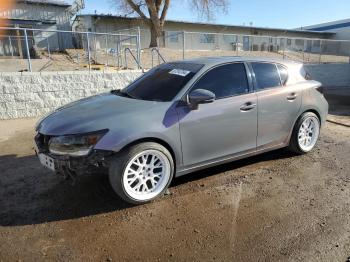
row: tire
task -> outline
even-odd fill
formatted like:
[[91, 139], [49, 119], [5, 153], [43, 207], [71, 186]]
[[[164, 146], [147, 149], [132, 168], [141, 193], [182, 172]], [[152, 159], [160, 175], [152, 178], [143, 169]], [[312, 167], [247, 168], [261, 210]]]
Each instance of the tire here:
[[112, 161], [109, 170], [109, 180], [112, 187], [116, 194], [126, 201], [132, 204], [140, 204], [149, 202], [160, 196], [165, 192], [172, 180], [174, 173], [174, 161], [169, 151], [163, 146], [159, 144], [151, 142], [146, 142], [144, 143], [136, 144], [121, 151]]
[[[316, 114], [310, 112], [306, 112], [300, 116], [295, 125], [293, 129], [293, 132], [291, 136], [289, 146], [288, 148], [289, 150], [298, 154], [304, 154], [310, 152], [315, 146], [317, 142], [319, 136], [320, 130], [320, 121]], [[312, 133], [312, 136], [309, 135]], [[304, 127], [309, 126], [306, 128]]]

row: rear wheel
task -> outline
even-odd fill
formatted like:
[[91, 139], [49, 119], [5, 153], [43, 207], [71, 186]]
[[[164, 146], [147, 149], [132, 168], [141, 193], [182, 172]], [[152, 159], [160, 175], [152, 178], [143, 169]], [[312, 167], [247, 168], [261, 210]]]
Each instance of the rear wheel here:
[[135, 145], [122, 151], [119, 156], [112, 161], [109, 172], [109, 177], [111, 185], [115, 192], [126, 201], [133, 204], [138, 204], [148, 202], [162, 195], [169, 185], [172, 179], [174, 171], [174, 165], [172, 157], [168, 150], [166, 148], [159, 144], [151, 142], [146, 142]]
[[314, 113], [310, 112], [306, 112], [299, 118], [294, 128], [291, 138], [289, 148], [290, 150], [299, 154], [309, 153], [315, 146], [319, 136], [320, 130], [320, 121]]

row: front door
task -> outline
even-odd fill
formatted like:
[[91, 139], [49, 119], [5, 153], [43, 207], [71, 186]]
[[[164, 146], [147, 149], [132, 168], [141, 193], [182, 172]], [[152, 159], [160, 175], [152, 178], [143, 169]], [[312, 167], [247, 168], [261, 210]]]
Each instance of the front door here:
[[183, 160], [185, 166], [190, 167], [210, 160], [214, 162], [223, 157], [245, 152], [256, 149], [257, 123], [257, 99], [256, 94], [250, 92], [245, 66], [243, 63], [232, 63], [215, 67], [208, 72], [198, 80], [190, 90], [201, 89], [205, 89], [211, 91], [216, 95], [216, 100], [212, 103], [199, 105], [198, 110], [189, 110], [187, 105], [178, 108], [178, 112], [180, 120], [180, 131], [182, 144]]

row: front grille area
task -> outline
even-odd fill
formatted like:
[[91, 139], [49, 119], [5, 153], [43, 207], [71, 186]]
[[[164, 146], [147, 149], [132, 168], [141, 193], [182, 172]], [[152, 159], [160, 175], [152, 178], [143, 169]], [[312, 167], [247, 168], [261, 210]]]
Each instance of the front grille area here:
[[35, 142], [39, 151], [38, 153], [44, 153], [49, 151], [48, 145], [49, 143], [49, 141], [52, 136], [44, 135], [40, 133], [38, 133], [35, 137]]

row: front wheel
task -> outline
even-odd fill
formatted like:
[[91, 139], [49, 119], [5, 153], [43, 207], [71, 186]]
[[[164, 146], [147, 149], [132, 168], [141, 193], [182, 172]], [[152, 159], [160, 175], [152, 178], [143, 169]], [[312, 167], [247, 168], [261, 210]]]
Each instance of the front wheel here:
[[320, 131], [320, 121], [318, 117], [314, 113], [310, 112], [306, 112], [299, 118], [294, 128], [291, 138], [289, 148], [290, 150], [300, 154], [309, 153], [314, 147], [318, 139]]
[[166, 148], [159, 144], [151, 142], [146, 142], [135, 145], [124, 150], [112, 161], [109, 172], [109, 179], [112, 187], [119, 196], [128, 202], [134, 204], [139, 204], [148, 202], [162, 195], [169, 185], [172, 179], [174, 171], [174, 164], [172, 156]]

